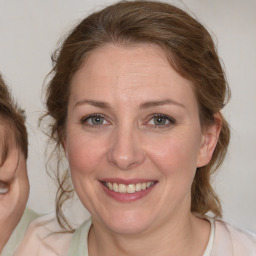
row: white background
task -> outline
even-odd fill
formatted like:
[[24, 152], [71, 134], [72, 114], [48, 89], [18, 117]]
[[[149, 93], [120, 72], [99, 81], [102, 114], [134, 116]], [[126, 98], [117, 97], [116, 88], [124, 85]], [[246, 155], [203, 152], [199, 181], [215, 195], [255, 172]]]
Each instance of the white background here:
[[[184, 0], [183, 3], [179, 1], [169, 1], [193, 13], [216, 37], [215, 39], [219, 53], [224, 63], [232, 93], [232, 98], [224, 112], [231, 126], [232, 132], [231, 143], [226, 161], [218, 173], [214, 183], [223, 203], [224, 219], [240, 227], [256, 232], [256, 28], [256, 0]], [[42, 112], [42, 86], [44, 78], [51, 68], [50, 55], [56, 47], [59, 39], [82, 18], [91, 12], [99, 9], [116, 1], [104, 0], [43, 0], [0, 0], [0, 69], [6, 81], [12, 89], [14, 95], [26, 111], [30, 143], [28, 165], [28, 171], [31, 184], [31, 192], [28, 206], [40, 212], [54, 211], [54, 197], [55, 189], [45, 171], [44, 142], [46, 138], [37, 127], [38, 118]]]

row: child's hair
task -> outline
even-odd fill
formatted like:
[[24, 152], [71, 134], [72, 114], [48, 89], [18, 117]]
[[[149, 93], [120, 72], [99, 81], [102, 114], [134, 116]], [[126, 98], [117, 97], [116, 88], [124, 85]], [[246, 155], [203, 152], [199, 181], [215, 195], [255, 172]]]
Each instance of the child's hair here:
[[2, 166], [6, 159], [8, 155], [9, 145], [10, 139], [13, 137], [16, 144], [20, 149], [27, 160], [28, 152], [28, 136], [25, 124], [25, 112], [17, 104], [13, 99], [8, 88], [0, 73], [0, 125], [6, 126], [3, 133], [2, 137], [0, 138], [0, 142], [2, 145], [2, 152], [0, 152], [0, 166]]

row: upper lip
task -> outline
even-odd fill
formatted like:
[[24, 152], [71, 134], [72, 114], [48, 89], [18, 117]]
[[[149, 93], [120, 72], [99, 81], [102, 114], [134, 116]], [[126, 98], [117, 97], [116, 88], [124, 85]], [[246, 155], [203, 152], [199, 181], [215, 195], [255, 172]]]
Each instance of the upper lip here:
[[114, 183], [127, 185], [131, 184], [142, 183], [152, 182], [156, 182], [156, 180], [150, 179], [129, 179], [113, 178], [108, 178], [100, 180], [102, 182], [109, 182]]

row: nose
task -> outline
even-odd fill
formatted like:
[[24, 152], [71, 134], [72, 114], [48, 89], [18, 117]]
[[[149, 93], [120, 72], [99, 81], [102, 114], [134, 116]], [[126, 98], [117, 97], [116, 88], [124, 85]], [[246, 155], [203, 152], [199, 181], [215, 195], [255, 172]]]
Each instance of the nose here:
[[145, 155], [143, 151], [141, 143], [139, 134], [132, 129], [126, 128], [116, 128], [111, 137], [111, 141], [107, 156], [109, 163], [122, 170], [128, 170], [136, 167], [143, 163], [145, 159]]

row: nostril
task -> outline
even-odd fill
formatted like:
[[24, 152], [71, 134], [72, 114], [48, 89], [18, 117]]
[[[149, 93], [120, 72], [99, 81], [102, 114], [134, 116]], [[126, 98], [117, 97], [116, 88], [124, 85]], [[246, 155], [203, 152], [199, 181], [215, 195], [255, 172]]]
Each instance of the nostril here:
[[142, 157], [137, 154], [135, 155], [125, 156], [113, 157], [113, 156], [108, 159], [111, 164], [117, 167], [122, 170], [128, 170], [132, 168], [137, 167], [139, 165], [144, 162], [144, 157]]
[[113, 134], [112, 138], [108, 152], [108, 161], [113, 165], [117, 167], [122, 170], [127, 170], [139, 165], [140, 164], [144, 161], [144, 154], [139, 142], [136, 135], [132, 130], [128, 130], [128, 129], [129, 128], [125, 127], [124, 128]]

